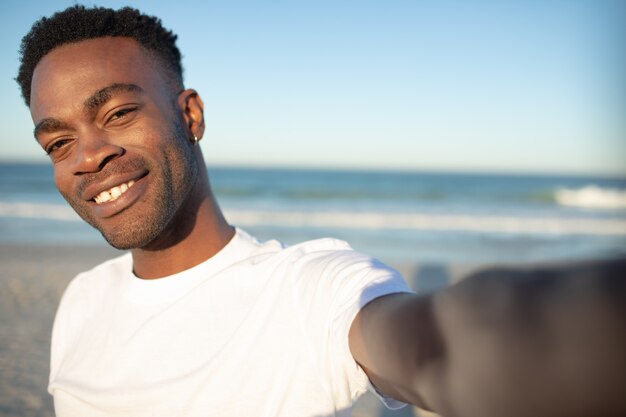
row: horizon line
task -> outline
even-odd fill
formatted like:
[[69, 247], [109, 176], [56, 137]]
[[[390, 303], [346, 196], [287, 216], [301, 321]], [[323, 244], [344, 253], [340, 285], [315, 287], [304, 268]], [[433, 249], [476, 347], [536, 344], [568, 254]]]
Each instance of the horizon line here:
[[[339, 172], [361, 172], [392, 173], [439, 174], [513, 176], [533, 176], [564, 177], [626, 180], [626, 172], [597, 172], [565, 170], [516, 169], [468, 167], [408, 167], [402, 166], [398, 167], [380, 166], [346, 165], [345, 166], [317, 164], [261, 163], [231, 162], [216, 162], [204, 158], [208, 170], [215, 169], [237, 169], [291, 171], [316, 171]], [[20, 165], [52, 165], [49, 160], [45, 159], [40, 160], [35, 158], [10, 158], [0, 157], [0, 164], [7, 165], [11, 164]]]

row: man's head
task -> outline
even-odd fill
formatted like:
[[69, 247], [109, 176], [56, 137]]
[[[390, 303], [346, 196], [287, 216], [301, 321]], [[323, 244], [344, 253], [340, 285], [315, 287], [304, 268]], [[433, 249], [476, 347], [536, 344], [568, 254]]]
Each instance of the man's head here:
[[[63, 16], [64, 26], [53, 18], [39, 21], [24, 42], [30, 50], [41, 50], [28, 66], [33, 67], [27, 74], [24, 69], [27, 65], [23, 63], [20, 74], [29, 80], [27, 95], [37, 141], [50, 156], [54, 166], [55, 183], [60, 192], [81, 217], [99, 230], [113, 246], [123, 249], [157, 247], [176, 243], [194, 221], [195, 209], [208, 192], [201, 179], [202, 155], [193, 137], [202, 137], [204, 127], [202, 102], [194, 90], [183, 90], [172, 82], [172, 70], [164, 62], [164, 58], [133, 36], [112, 36], [105, 29], [93, 31], [106, 35], [81, 37], [69, 34], [86, 32], [85, 20], [74, 21], [66, 19], [65, 11], [54, 16]], [[97, 16], [110, 16], [109, 21], [125, 21], [123, 34], [141, 32], [133, 24], [143, 27], [158, 24], [157, 20], [128, 9], [116, 12], [91, 9]], [[33, 41], [42, 34], [52, 32], [51, 28], [69, 35], [59, 34], [56, 38], [73, 39], [68, 42], [56, 42], [40, 48]], [[178, 56], [173, 35], [157, 25], [160, 33], [166, 37]], [[91, 11], [73, 6], [72, 11], [87, 16]], [[128, 13], [134, 17], [121, 19]]]
[[31, 82], [34, 70], [41, 59], [57, 47], [90, 39], [106, 37], [123, 37], [132, 38], [156, 58], [159, 62], [164, 73], [173, 86], [181, 91], [183, 84], [181, 55], [175, 43], [177, 36], [162, 26], [159, 18], [142, 14], [138, 10], [127, 7], [117, 10], [96, 7], [92, 8], [86, 8], [80, 4], [56, 13], [49, 18], [45, 17], [34, 23], [30, 32], [22, 39], [20, 51], [21, 63], [16, 80], [20, 86], [23, 98], [30, 107]]

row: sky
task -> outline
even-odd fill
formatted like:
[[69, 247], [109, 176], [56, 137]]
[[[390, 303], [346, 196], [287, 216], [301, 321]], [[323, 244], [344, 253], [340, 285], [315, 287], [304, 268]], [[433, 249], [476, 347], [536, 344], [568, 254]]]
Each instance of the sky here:
[[[162, 18], [164, 25], [178, 34], [178, 45], [182, 52], [186, 87], [196, 89], [204, 100], [207, 130], [201, 145], [208, 165], [231, 166], [494, 172], [603, 175], [626, 176], [626, 2], [621, 0], [481, 1], [390, 0], [230, 1], [104, 1], [94, 4], [116, 8], [129, 5]], [[0, 89], [0, 160], [47, 162], [47, 158], [33, 138], [30, 116], [14, 80], [19, 64], [19, 42], [35, 20], [76, 3], [62, 0], [28, 1], [1, 0], [0, 7]]]

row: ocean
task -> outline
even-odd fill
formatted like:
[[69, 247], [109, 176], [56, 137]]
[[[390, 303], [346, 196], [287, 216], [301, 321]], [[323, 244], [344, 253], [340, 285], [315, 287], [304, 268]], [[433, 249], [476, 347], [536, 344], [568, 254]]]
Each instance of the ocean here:
[[[310, 239], [331, 236], [348, 241], [355, 248], [390, 263], [423, 262], [471, 264], [585, 259], [626, 254], [626, 178], [604, 178], [564, 176], [504, 175], [464, 173], [345, 171], [233, 168], [209, 167], [209, 173], [214, 191], [229, 222], [246, 230], [262, 240], [276, 238], [288, 244]], [[0, 163], [0, 244], [101, 245], [105, 242], [98, 232], [80, 220], [55, 189], [50, 164]]]

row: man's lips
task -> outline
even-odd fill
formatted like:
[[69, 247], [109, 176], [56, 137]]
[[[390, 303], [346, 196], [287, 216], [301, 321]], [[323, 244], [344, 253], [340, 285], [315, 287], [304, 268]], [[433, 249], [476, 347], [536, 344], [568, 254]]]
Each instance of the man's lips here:
[[147, 176], [143, 176], [135, 180], [129, 180], [129, 181], [102, 191], [93, 198], [90, 202], [93, 214], [97, 217], [103, 219], [110, 218], [122, 212], [130, 207], [140, 200], [145, 193], [148, 185], [148, 180]]
[[127, 173], [123, 175], [116, 175], [110, 176], [101, 181], [96, 181], [88, 185], [81, 194], [81, 198], [87, 201], [91, 201], [100, 204], [117, 199], [136, 183], [140, 179], [147, 175], [147, 171], [144, 170], [132, 173]]

